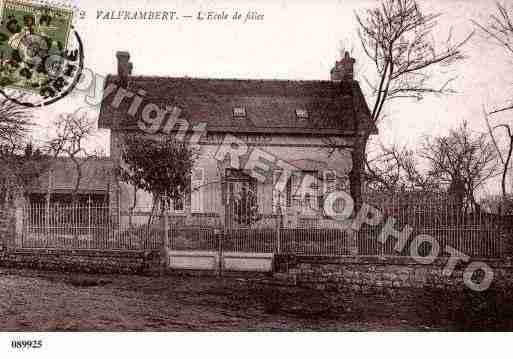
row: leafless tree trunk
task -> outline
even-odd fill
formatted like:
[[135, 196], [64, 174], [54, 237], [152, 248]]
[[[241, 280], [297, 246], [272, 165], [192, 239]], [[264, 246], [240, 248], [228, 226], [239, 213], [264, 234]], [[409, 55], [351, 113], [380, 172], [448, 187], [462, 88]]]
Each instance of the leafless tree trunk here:
[[[441, 14], [426, 14], [422, 12], [415, 0], [382, 0], [377, 7], [356, 15], [359, 26], [358, 33], [364, 52], [371, 61], [375, 71], [374, 81], [365, 79], [374, 94], [374, 102], [371, 112], [371, 125], [377, 125], [382, 117], [386, 103], [393, 99], [408, 99], [422, 100], [425, 95], [433, 94], [437, 95], [446, 94], [455, 92], [449, 86], [454, 77], [437, 84], [431, 71], [426, 71], [436, 66], [448, 66], [459, 60], [463, 59], [462, 46], [472, 37], [472, 33], [459, 42], [453, 43], [451, 33], [440, 49], [432, 38], [437, 25], [437, 20]], [[366, 161], [366, 146], [372, 126], [364, 126], [367, 128], [357, 128], [358, 133], [363, 133], [356, 141], [352, 155], [353, 163], [353, 168], [350, 175], [351, 183], [351, 194], [355, 202], [356, 211], [361, 207], [361, 188], [364, 165]]]
[[365, 180], [367, 189], [378, 192], [388, 192], [392, 193], [400, 191], [411, 190], [436, 191], [440, 189], [438, 183], [425, 173], [421, 169], [414, 151], [404, 147], [400, 148], [396, 145], [386, 147], [380, 144], [380, 149], [370, 152], [369, 155], [373, 154], [373, 158], [367, 158], [365, 163], [366, 167]]
[[[503, 201], [507, 201], [507, 196], [506, 181], [510, 167], [513, 150], [513, 131], [511, 125], [507, 123], [502, 123], [492, 127], [489, 116], [493, 116], [505, 112], [513, 110], [513, 98], [509, 103], [493, 110], [489, 113], [484, 114], [488, 130], [502, 165], [503, 170], [501, 181], [501, 188]], [[474, 23], [487, 37], [491, 42], [500, 47], [508, 54], [513, 57], [513, 7], [509, 7], [503, 4], [496, 2], [496, 12], [490, 15], [487, 23], [483, 24], [474, 21]], [[507, 148], [501, 149], [498, 144], [497, 133], [500, 128], [506, 130], [506, 138]], [[506, 155], [502, 155], [505, 151]]]
[[54, 124], [56, 129], [56, 136], [47, 143], [48, 149], [55, 159], [63, 155], [68, 157], [72, 162], [75, 168], [76, 177], [72, 195], [72, 203], [76, 204], [78, 201], [78, 195], [83, 175], [83, 166], [90, 160], [98, 157], [97, 151], [89, 153], [84, 146], [84, 142], [94, 134], [95, 126], [93, 121], [89, 117], [87, 113], [79, 113], [80, 109], [73, 113], [63, 114], [56, 120]]
[[419, 153], [422, 157], [428, 161], [429, 169], [428, 175], [447, 187], [449, 191], [460, 201], [462, 196], [466, 197], [465, 204], [476, 210], [480, 208], [475, 198], [476, 190], [482, 186], [485, 182], [498, 175], [497, 156], [495, 149], [488, 139], [486, 133], [473, 133], [465, 122], [457, 128], [452, 130], [447, 136], [432, 137], [426, 138]]
[[29, 108], [21, 106], [3, 96], [0, 100], [0, 167], [3, 169], [0, 172], [0, 181], [3, 185], [0, 187], [2, 202], [6, 204], [18, 193], [23, 191], [24, 179], [20, 177], [20, 160], [23, 156], [23, 147], [25, 146], [26, 136], [32, 124], [33, 114]]
[[[503, 200], [507, 199], [507, 189], [506, 183], [508, 172], [510, 168], [511, 159], [513, 154], [513, 132], [509, 124], [504, 123], [492, 127], [489, 121], [488, 116], [485, 115], [485, 119], [487, 124], [488, 131], [493, 143], [495, 149], [499, 157], [500, 161], [502, 165], [501, 188]], [[501, 128], [505, 129], [507, 134], [507, 145], [506, 156], [504, 157], [500, 148], [497, 141], [495, 131]]]
[[353, 149], [351, 153], [352, 163], [352, 168], [349, 174], [350, 190], [350, 194], [353, 199], [355, 206], [355, 213], [357, 213], [361, 207], [363, 202], [362, 195], [362, 176], [364, 172], [364, 167], [368, 137], [368, 135], [364, 137], [362, 136], [357, 136], [353, 146]]
[[137, 195], [138, 189], [135, 187], [134, 186], [133, 201], [131, 208], [130, 206], [129, 221], [129, 227], [132, 227], [133, 221], [133, 213], [136, 207], [137, 203]]

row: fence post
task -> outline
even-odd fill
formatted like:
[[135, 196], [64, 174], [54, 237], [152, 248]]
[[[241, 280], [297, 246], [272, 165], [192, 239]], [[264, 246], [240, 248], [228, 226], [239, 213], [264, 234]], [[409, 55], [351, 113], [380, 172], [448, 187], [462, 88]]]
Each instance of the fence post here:
[[281, 252], [281, 221], [279, 221], [277, 228], [277, 254], [280, 254]]
[[168, 211], [165, 211], [163, 215], [164, 216], [163, 220], [164, 234], [163, 238], [164, 244], [163, 242], [165, 248], [168, 244], [169, 242], [169, 228], [170, 230], [169, 223], [169, 215]]
[[[350, 228], [348, 230], [348, 234], [350, 241], [350, 254], [353, 256], [357, 257], [359, 256], [358, 239], [358, 231]], [[351, 226], [351, 224], [348, 225]]]
[[282, 218], [282, 212], [281, 208], [280, 201], [278, 201], [278, 206], [277, 210], [278, 214], [277, 233], [277, 253], [280, 254], [281, 252], [281, 238]]
[[170, 260], [168, 252], [169, 244], [169, 233], [170, 229], [169, 218], [169, 214], [167, 210], [163, 214], [163, 228], [164, 232], [162, 237], [163, 241], [162, 245], [160, 249], [161, 257], [161, 274], [162, 276], [170, 265]]
[[88, 203], [88, 235], [91, 236], [91, 202], [92, 202], [90, 197], [89, 196]]
[[222, 211], [221, 215], [223, 219], [223, 226], [221, 230], [218, 235], [218, 275], [221, 276], [223, 275], [223, 241], [227, 238], [229, 229], [230, 221], [230, 217], [234, 213], [230, 213], [231, 209], [231, 200], [228, 187], [229, 185], [227, 180], [226, 175], [222, 175], [221, 184], [221, 199], [222, 203], [221, 210]]
[[23, 207], [17, 206], [14, 211], [15, 222], [14, 239], [15, 246], [19, 248], [23, 247], [23, 243], [25, 220], [26, 212]]
[[[385, 248], [387, 241], [387, 237], [383, 242], [379, 240], [379, 236], [375, 240], [378, 246], [380, 246], [380, 259], [383, 260], [385, 259]], [[381, 210], [384, 215], [384, 220], [386, 224], [386, 218], [388, 214], [386, 210], [384, 209], [386, 208], [385, 197], [381, 197], [381, 202], [379, 206], [379, 210]], [[396, 216], [401, 213], [399, 212], [398, 211], [399, 205], [393, 195], [392, 200], [392, 212], [394, 216]]]

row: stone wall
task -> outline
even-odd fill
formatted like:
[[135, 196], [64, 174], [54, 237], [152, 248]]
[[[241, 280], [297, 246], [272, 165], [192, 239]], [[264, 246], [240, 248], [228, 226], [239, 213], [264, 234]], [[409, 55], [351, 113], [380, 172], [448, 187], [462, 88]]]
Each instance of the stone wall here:
[[8, 248], [13, 246], [14, 242], [15, 232], [15, 218], [13, 209], [8, 207], [0, 207], [0, 252]]
[[166, 264], [162, 262], [163, 254], [159, 250], [149, 251], [127, 251], [105, 250], [25, 249], [20, 248], [19, 241], [22, 233], [17, 233], [16, 227], [21, 228], [21, 223], [17, 223], [17, 217], [21, 215], [14, 208], [0, 208], [0, 267], [11, 267], [80, 272], [99, 273], [150, 274], [148, 275], [159, 274], [164, 270]]
[[[275, 263], [275, 278], [291, 284], [325, 290], [348, 290], [366, 292], [370, 292], [378, 290], [391, 291], [403, 288], [433, 288], [447, 290], [463, 290], [467, 287], [464, 282], [464, 274], [469, 262], [459, 261], [450, 276], [443, 274], [448, 262], [448, 258], [437, 259], [433, 264], [425, 265], [417, 263], [414, 259], [397, 257], [384, 259], [373, 257], [357, 257], [321, 258], [290, 256], [277, 256]], [[502, 260], [487, 260], [486, 264], [493, 270], [493, 280], [490, 288], [498, 288], [513, 287], [513, 262], [510, 258]], [[479, 271], [475, 271], [478, 276], [471, 277], [476, 283], [480, 283]]]
[[77, 250], [33, 250], [18, 249], [14, 250], [5, 250], [0, 253], [0, 266], [14, 268], [27, 268], [45, 270], [54, 270], [68, 272], [76, 272], [95, 273], [157, 275], [161, 274], [164, 268], [164, 264], [161, 260], [162, 257], [160, 251], [137, 252], [115, 251]]

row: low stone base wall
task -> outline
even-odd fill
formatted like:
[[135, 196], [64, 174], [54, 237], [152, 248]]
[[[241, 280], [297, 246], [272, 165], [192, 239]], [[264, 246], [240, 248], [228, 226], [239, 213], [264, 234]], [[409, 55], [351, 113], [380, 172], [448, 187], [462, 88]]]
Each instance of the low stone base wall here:
[[112, 274], [116, 273], [123, 274], [139, 274], [150, 275], [161, 274], [165, 268], [163, 253], [157, 250], [147, 251], [88, 250], [50, 249], [21, 249], [16, 241], [19, 236], [16, 232], [16, 217], [14, 208], [0, 208], [0, 267], [23, 268], [76, 272]]
[[14, 209], [2, 207], [0, 207], [0, 251], [5, 250], [8, 246], [12, 246], [14, 242], [15, 230], [15, 224]]
[[[433, 288], [447, 290], [464, 290], [466, 286], [464, 280], [464, 273], [469, 263], [460, 260], [454, 268], [451, 275], [445, 275], [444, 270], [448, 264], [448, 258], [437, 259], [434, 263], [427, 265], [420, 264], [412, 258], [403, 258], [397, 257], [384, 259], [375, 257], [311, 257], [285, 256], [276, 256], [276, 269], [275, 278], [288, 283], [323, 290], [348, 290], [366, 292], [381, 290], [391, 290], [403, 288]], [[513, 287], [513, 263], [511, 259], [483, 261], [493, 270], [493, 280], [490, 287], [492, 289]], [[477, 283], [481, 280], [478, 271], [471, 279]]]
[[0, 251], [0, 267], [10, 267], [77, 272], [111, 274], [131, 274], [154, 275], [161, 274], [164, 267], [161, 260], [162, 256], [159, 251], [138, 252], [116, 251], [72, 250], [19, 250]]

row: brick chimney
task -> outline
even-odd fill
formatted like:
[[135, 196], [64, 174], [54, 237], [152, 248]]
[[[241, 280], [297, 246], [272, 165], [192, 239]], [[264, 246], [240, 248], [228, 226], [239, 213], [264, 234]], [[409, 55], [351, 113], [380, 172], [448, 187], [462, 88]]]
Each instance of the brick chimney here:
[[128, 84], [128, 77], [131, 75], [133, 66], [131, 62], [129, 61], [130, 57], [130, 56], [129, 52], [123, 51], [117, 51], [116, 54], [118, 66], [118, 74], [120, 81], [120, 86], [126, 88]]
[[336, 61], [335, 67], [331, 69], [331, 81], [353, 81], [354, 77], [354, 67], [355, 59], [351, 57], [348, 51], [346, 51], [344, 57], [340, 61]]

